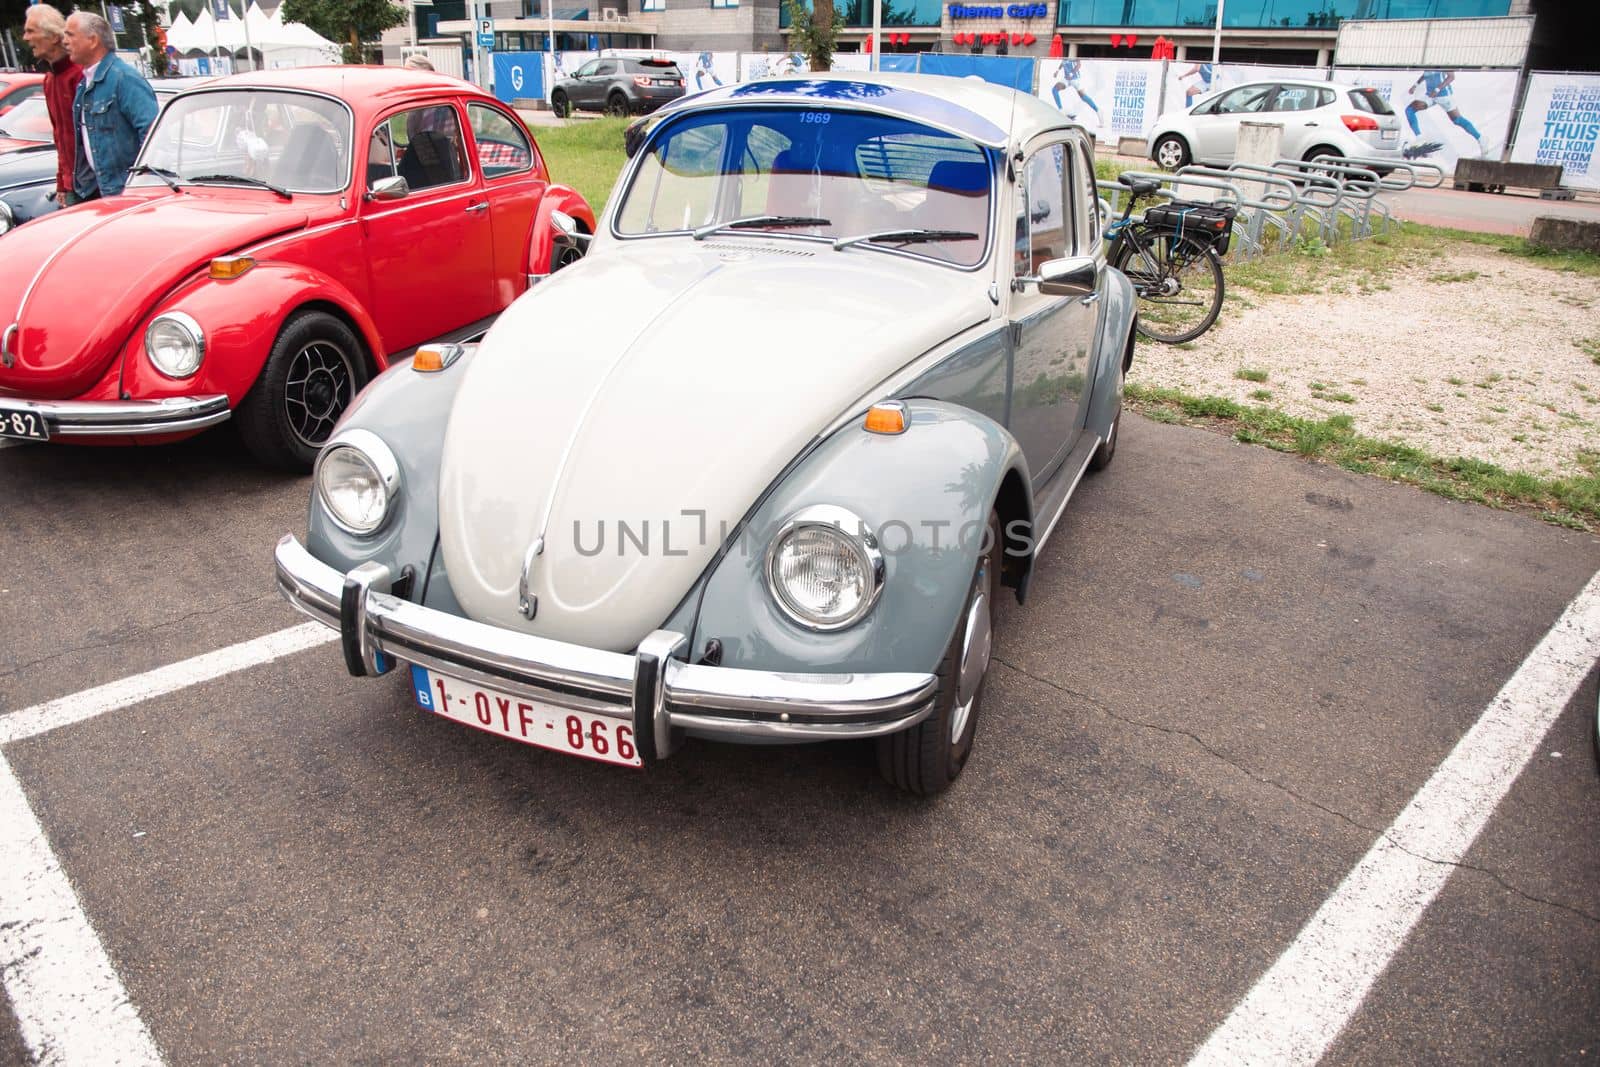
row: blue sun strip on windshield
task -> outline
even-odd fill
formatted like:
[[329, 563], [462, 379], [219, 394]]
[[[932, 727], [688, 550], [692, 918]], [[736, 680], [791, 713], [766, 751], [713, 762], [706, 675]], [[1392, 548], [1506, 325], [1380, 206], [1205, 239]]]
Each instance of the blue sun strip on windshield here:
[[781, 80], [750, 82], [684, 97], [661, 110], [672, 111], [691, 103], [697, 108], [716, 103], [754, 98], [803, 104], [824, 101], [860, 105], [899, 114], [956, 132], [981, 144], [998, 146], [1006, 144], [1007, 134], [1000, 127], [966, 108], [929, 94], [875, 83], [837, 79], [820, 80], [786, 78]]

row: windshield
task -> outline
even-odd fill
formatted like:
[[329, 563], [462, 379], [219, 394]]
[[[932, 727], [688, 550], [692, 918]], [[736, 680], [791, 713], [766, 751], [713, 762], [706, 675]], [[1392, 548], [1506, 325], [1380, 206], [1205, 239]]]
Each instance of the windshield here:
[[36, 95], [22, 102], [0, 117], [0, 136], [16, 139], [49, 143], [52, 139], [51, 124], [45, 100], [42, 95]]
[[[268, 182], [291, 192], [330, 193], [344, 190], [349, 180], [351, 118], [342, 103], [306, 94], [257, 89], [249, 91], [193, 92], [178, 96], [162, 113], [138, 161], [184, 179], [225, 184], [230, 178]], [[136, 175], [131, 184], [159, 184], [160, 177]]]
[[964, 138], [904, 119], [855, 111], [750, 108], [705, 112], [665, 124], [651, 143], [616, 213], [615, 232], [624, 237], [699, 230], [718, 224], [750, 219], [751, 224], [724, 232], [749, 234], [765, 232], [755, 215], [782, 219], [770, 232], [833, 240], [889, 231], [938, 230], [974, 235], [916, 243], [869, 242], [851, 247], [896, 249], [960, 266], [975, 266], [984, 260], [989, 245], [994, 153]]

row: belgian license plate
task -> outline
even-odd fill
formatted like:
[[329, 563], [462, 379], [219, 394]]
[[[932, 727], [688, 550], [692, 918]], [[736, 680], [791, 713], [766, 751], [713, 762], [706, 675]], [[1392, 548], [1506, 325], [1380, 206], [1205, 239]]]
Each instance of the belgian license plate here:
[[410, 668], [416, 699], [421, 708], [468, 726], [530, 745], [613, 764], [638, 768], [642, 766], [630, 723], [578, 710], [565, 709], [488, 689], [414, 665]]
[[1381, 131], [1381, 139], [1385, 141], [1395, 141], [1398, 137], [1398, 129], [1385, 129]]
[[42, 415], [38, 412], [26, 409], [13, 409], [0, 406], [0, 437], [45, 441], [49, 440], [49, 433]]

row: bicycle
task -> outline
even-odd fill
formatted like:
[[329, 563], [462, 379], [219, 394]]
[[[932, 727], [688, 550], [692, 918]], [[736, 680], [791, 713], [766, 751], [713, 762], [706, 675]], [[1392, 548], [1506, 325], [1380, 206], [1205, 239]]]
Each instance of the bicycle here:
[[1120, 175], [1118, 180], [1130, 189], [1129, 202], [1121, 218], [1107, 227], [1108, 262], [1128, 276], [1140, 300], [1137, 330], [1151, 340], [1172, 344], [1193, 340], [1212, 326], [1218, 317], [1224, 296], [1224, 277], [1218, 248], [1226, 252], [1235, 211], [1231, 207], [1175, 201], [1152, 208], [1139, 218], [1132, 217], [1137, 202], [1156, 193], [1160, 186], [1156, 181]]

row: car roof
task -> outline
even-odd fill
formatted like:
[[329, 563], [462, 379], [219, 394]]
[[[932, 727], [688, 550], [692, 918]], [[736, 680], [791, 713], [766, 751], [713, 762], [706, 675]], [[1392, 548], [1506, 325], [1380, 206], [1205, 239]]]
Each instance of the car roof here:
[[205, 85], [205, 90], [240, 89], [281, 89], [314, 92], [342, 99], [359, 112], [379, 110], [412, 97], [447, 93], [477, 97], [489, 102], [495, 99], [492, 94], [464, 80], [440, 73], [385, 66], [329, 65], [243, 73], [215, 79]]
[[1021, 145], [1041, 132], [1080, 127], [1037, 97], [974, 78], [888, 72], [809, 72], [799, 75], [744, 82], [685, 97], [662, 108], [662, 112], [727, 103], [767, 102], [816, 105], [823, 100], [899, 115], [948, 129], [989, 146]]

